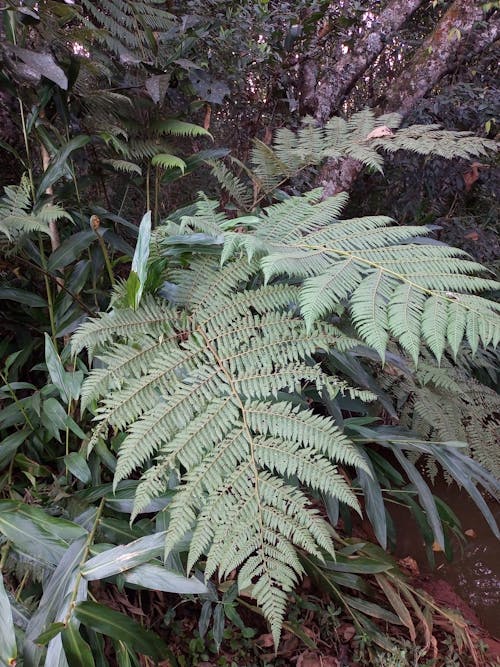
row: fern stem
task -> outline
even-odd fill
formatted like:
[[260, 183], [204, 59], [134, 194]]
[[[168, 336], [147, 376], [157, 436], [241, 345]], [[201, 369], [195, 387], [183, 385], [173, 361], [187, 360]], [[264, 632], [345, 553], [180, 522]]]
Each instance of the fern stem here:
[[[437, 296], [451, 303], [456, 303], [457, 299], [447, 296], [442, 292], [426, 288], [408, 279], [404, 274], [388, 269], [384, 265], [356, 255], [351, 252], [319, 245], [299, 244], [292, 244], [287, 247], [308, 250], [316, 250], [324, 253], [343, 256], [376, 269], [395, 278], [401, 282], [406, 284], [422, 292], [431, 296]], [[476, 312], [479, 316], [479, 311], [475, 311], [471, 308], [467, 308], [472, 312]]]
[[259, 484], [258, 468], [256, 463], [255, 448], [253, 441], [253, 437], [247, 419], [245, 407], [235, 386], [232, 376], [227, 370], [222, 359], [212, 345], [210, 340], [202, 328], [198, 327], [196, 330], [203, 339], [208, 349], [214, 357], [216, 363], [226, 378], [229, 386], [234, 397], [239, 406], [242, 418], [243, 428], [246, 434], [250, 450], [251, 465], [254, 476], [254, 488], [258, 511], [259, 534], [260, 548], [262, 556], [262, 560], [268, 573], [269, 578], [272, 579], [267, 562], [264, 545], [264, 523], [262, 515]]
[[158, 221], [159, 196], [160, 176], [160, 167], [156, 165], [155, 170], [155, 188], [154, 197], [155, 201], [154, 202], [153, 220], [152, 229], [156, 228]]
[[31, 156], [27, 132], [24, 110], [23, 103], [20, 97], [17, 98], [20, 108], [21, 124], [26, 153], [28, 173], [31, 191], [32, 200], [34, 201], [36, 193], [34, 183]]

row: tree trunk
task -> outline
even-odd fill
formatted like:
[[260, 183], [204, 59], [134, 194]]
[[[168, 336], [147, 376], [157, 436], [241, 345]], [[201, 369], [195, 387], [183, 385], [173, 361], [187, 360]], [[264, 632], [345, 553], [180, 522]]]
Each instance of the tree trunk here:
[[[417, 51], [400, 76], [389, 87], [379, 107], [380, 112], [394, 111], [406, 115], [439, 81], [443, 77], [467, 59], [483, 50], [498, 38], [500, 31], [500, 22], [496, 16], [490, 18], [486, 27], [478, 30], [475, 24], [484, 19], [481, 0], [455, 0], [440, 20], [432, 33]], [[349, 190], [363, 168], [361, 163], [350, 158], [325, 164], [320, 175], [320, 181], [324, 189], [324, 196], [330, 196], [339, 192]]]
[[498, 38], [500, 30], [500, 20], [492, 16], [486, 27], [481, 30], [475, 30], [475, 24], [485, 19], [481, 6], [482, 2], [467, 0], [456, 0], [444, 15], [433, 33], [429, 35], [397, 80], [391, 85], [382, 104], [384, 111], [395, 111], [404, 115], [444, 76], [454, 70], [463, 61], [478, 53]]
[[406, 21], [421, 4], [423, 0], [391, 0], [387, 6], [374, 20], [374, 27], [366, 26], [364, 32], [356, 42], [353, 49], [344, 54], [320, 81], [316, 88], [316, 100], [317, 106], [315, 116], [321, 123], [325, 123], [339, 108], [341, 104], [359, 79], [382, 52], [386, 43], [402, 26]]

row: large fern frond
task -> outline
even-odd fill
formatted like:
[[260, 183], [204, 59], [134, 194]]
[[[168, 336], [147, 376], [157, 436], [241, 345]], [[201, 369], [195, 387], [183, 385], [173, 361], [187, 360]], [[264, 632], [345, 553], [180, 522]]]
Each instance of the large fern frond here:
[[328, 159], [351, 158], [376, 171], [382, 171], [384, 152], [392, 153], [401, 150], [448, 158], [478, 156], [496, 148], [495, 142], [463, 132], [444, 130], [435, 125], [414, 125], [404, 129], [399, 128], [402, 118], [397, 114], [385, 114], [377, 117], [372, 110], [366, 109], [352, 115], [348, 120], [338, 117], [332, 117], [324, 127], [319, 127], [312, 118], [306, 117], [301, 127], [295, 132], [285, 128], [277, 130], [272, 146], [256, 140], [251, 157], [251, 163], [254, 175], [264, 194], [270, 194], [281, 185], [307, 167], [318, 166]]
[[270, 622], [274, 638], [278, 643], [287, 597], [302, 572], [295, 548], [301, 548], [321, 559], [323, 550], [334, 550], [328, 526], [310, 504], [304, 492], [288, 480], [332, 496], [357, 509], [357, 500], [334, 463], [364, 467], [363, 458], [329, 418], [293, 404], [293, 393], [306, 385], [333, 396], [342, 388], [313, 361], [314, 352], [334, 346], [344, 337], [333, 325], [317, 322], [308, 331], [292, 302], [297, 296], [297, 289], [287, 286], [243, 288], [259, 274], [258, 264], [235, 261], [222, 268], [204, 258], [175, 273], [182, 310], [148, 298], [136, 311], [115, 310], [85, 324], [74, 338], [75, 350], [86, 344], [92, 350], [106, 343], [103, 354], [96, 353], [102, 367], [93, 370], [82, 391], [85, 404], [103, 394], [97, 418], [128, 432], [119, 452], [114, 483], [147, 466], [136, 492], [134, 516], [163, 491], [174, 473], [180, 481], [171, 508], [166, 551], [172, 550], [188, 530], [194, 529], [189, 555], [190, 568], [201, 556], [207, 557], [206, 576], [218, 569], [221, 577], [240, 567], [239, 588], [252, 587], [253, 593]]
[[5, 187], [5, 193], [0, 202], [0, 233], [4, 234], [9, 240], [13, 240], [21, 234], [39, 232], [49, 233], [49, 222], [64, 218], [71, 220], [71, 216], [58, 205], [45, 204], [34, 212], [32, 203], [29, 183], [26, 177], [22, 178], [20, 185]]
[[261, 256], [261, 265], [267, 282], [284, 275], [302, 281], [299, 304], [308, 327], [340, 306], [347, 306], [359, 334], [383, 359], [390, 335], [398, 340], [405, 351], [417, 362], [421, 345], [425, 342], [439, 361], [448, 345], [456, 356], [465, 337], [474, 352], [480, 343], [485, 347], [492, 343], [495, 347], [500, 340], [500, 305], [476, 294], [499, 288], [497, 282], [485, 276], [486, 268], [468, 258], [462, 251], [443, 245], [424, 244], [421, 237], [430, 231], [422, 226], [393, 226], [391, 219], [379, 216], [340, 221], [337, 216], [346, 197], [342, 195], [314, 202], [317, 191], [311, 197], [294, 197], [265, 209], [261, 215], [261, 223], [253, 234], [226, 232], [225, 238], [231, 254], [240, 248], [250, 256]]

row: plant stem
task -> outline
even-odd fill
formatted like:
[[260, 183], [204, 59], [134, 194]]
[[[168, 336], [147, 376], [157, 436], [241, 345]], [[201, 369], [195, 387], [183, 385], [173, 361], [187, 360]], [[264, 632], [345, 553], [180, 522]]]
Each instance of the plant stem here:
[[147, 211], [151, 210], [150, 201], [150, 173], [151, 167], [149, 163], [148, 165], [146, 175], [146, 209]]
[[[18, 255], [15, 260], [19, 261], [27, 266], [29, 266], [39, 272], [43, 274], [49, 279], [59, 284], [57, 276], [52, 274], [36, 264]], [[61, 287], [66, 293], [70, 295], [75, 302], [77, 302], [88, 315], [95, 316], [96, 313], [89, 308], [80, 298], [77, 294], [73, 292], [69, 289], [62, 283]]]
[[20, 97], [17, 97], [20, 109], [21, 123], [26, 154], [28, 170], [29, 182], [30, 180], [31, 195], [34, 202], [35, 196], [35, 190], [31, 158], [26, 126], [23, 103]]
[[115, 281], [112, 267], [108, 251], [107, 250], [106, 245], [102, 236], [96, 228], [95, 233], [98, 239], [99, 244], [101, 248], [103, 255], [107, 271], [112, 286], [115, 286]]
[[52, 293], [49, 281], [47, 275], [47, 266], [44, 248], [42, 239], [39, 236], [39, 247], [42, 265], [44, 272], [44, 279], [47, 299], [51, 331], [51, 336], [55, 346], [56, 344], [56, 331], [55, 320], [54, 307]]
[[35, 431], [34, 427], [30, 420], [28, 415], [24, 409], [24, 408], [18, 399], [8, 380], [2, 372], [0, 372], [0, 377], [4, 383], [8, 388], [11, 395], [16, 405], [23, 415], [30, 428]]
[[10, 549], [11, 543], [12, 542], [8, 541], [0, 547], [0, 574], [2, 571], [4, 566], [7, 559], [8, 553]]
[[156, 165], [155, 170], [155, 200], [154, 204], [153, 223], [153, 229], [157, 227], [158, 221], [159, 195], [160, 177], [160, 167]]
[[64, 620], [65, 625], [67, 626], [71, 618], [75, 605], [79, 587], [82, 576], [82, 570], [89, 554], [90, 548], [93, 543], [105, 504], [105, 497], [103, 497], [97, 509], [97, 511], [92, 528], [87, 538], [79, 566], [71, 596], [68, 606], [68, 611]]

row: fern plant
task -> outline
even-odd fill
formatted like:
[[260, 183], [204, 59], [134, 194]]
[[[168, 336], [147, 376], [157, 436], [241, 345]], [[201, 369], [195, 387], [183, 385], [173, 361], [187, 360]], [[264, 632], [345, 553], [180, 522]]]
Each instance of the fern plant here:
[[[239, 589], [251, 592], [269, 620], [276, 644], [279, 639], [288, 594], [303, 570], [295, 549], [303, 549], [320, 559], [334, 549], [328, 526], [309, 502], [303, 486], [357, 508], [357, 502], [344, 476], [335, 468], [335, 463], [367, 472], [366, 459], [338, 429], [334, 420], [308, 408], [303, 399], [308, 390], [328, 397], [348, 388], [313, 360], [319, 350], [347, 350], [358, 342], [329, 321], [320, 321], [320, 316], [349, 307], [360, 336], [384, 356], [390, 333], [417, 359], [421, 343], [425, 341], [439, 358], [448, 342], [456, 350], [466, 330], [472, 343], [498, 341], [500, 320], [496, 305], [469, 293], [494, 286], [494, 281], [469, 275], [483, 269], [450, 248], [410, 243], [423, 229], [391, 226], [386, 218], [369, 218], [339, 222], [337, 218], [346, 197], [340, 196], [321, 201], [319, 191], [269, 207], [259, 215], [228, 221], [213, 202], [202, 199], [195, 213], [167, 227], [177, 235], [159, 238], [159, 253], [190, 247], [209, 241], [216, 256], [195, 256], [187, 268], [171, 269], [164, 292], [168, 302], [147, 296], [136, 311], [122, 307], [125, 289], [118, 289], [112, 311], [86, 323], [72, 339], [75, 353], [85, 346], [101, 360], [86, 382], [82, 394], [85, 407], [98, 398], [96, 441], [109, 429], [127, 430], [115, 472], [115, 485], [139, 468], [142, 475], [136, 494], [134, 516], [172, 484], [177, 489], [169, 510], [166, 549], [168, 553], [192, 529], [187, 568], [206, 557], [205, 576], [225, 576], [237, 568]], [[429, 303], [443, 313], [447, 326], [428, 322]], [[296, 285], [274, 279], [278, 274], [293, 278]], [[365, 402], [372, 394], [352, 389]], [[257, 228], [243, 234], [242, 224]], [[222, 242], [222, 268], [217, 260]]]
[[321, 202], [321, 191], [315, 191], [304, 197], [294, 197], [266, 209], [258, 220], [253, 233], [226, 231], [223, 259], [242, 249], [250, 257], [259, 256], [266, 282], [284, 274], [302, 281], [298, 300], [307, 327], [336, 308], [347, 306], [354, 324], [361, 338], [383, 357], [391, 334], [417, 364], [422, 343], [427, 345], [439, 362], [448, 345], [456, 356], [465, 337], [474, 353], [480, 346], [497, 345], [500, 339], [500, 306], [474, 293], [497, 289], [498, 282], [484, 276], [486, 269], [477, 263], [466, 258], [466, 253], [451, 247], [423, 242], [422, 236], [431, 230], [421, 226], [392, 226], [390, 219], [382, 216], [366, 217], [344, 221], [337, 219], [347, 197], [344, 193]]
[[234, 158], [229, 158], [231, 168], [218, 164], [212, 164], [213, 174], [241, 210], [247, 212], [306, 169], [319, 166], [328, 159], [353, 158], [372, 170], [383, 172], [383, 152], [392, 153], [402, 150], [420, 154], [440, 156], [449, 159], [459, 157], [466, 158], [483, 154], [495, 149], [495, 142], [463, 132], [442, 130], [438, 125], [415, 125], [400, 129], [402, 117], [395, 113], [381, 115], [377, 117], [371, 109], [364, 109], [347, 119], [332, 117], [324, 127], [319, 127], [314, 119], [306, 116], [297, 132], [284, 128], [277, 130], [272, 146], [255, 139], [249, 168]]
[[239, 590], [250, 588], [269, 620], [277, 645], [288, 595], [303, 570], [293, 546], [301, 548], [321, 559], [323, 550], [332, 554], [333, 546], [329, 527], [292, 479], [357, 508], [356, 499], [334, 462], [364, 467], [363, 459], [330, 419], [294, 405], [293, 394], [307, 384], [335, 396], [339, 388], [311, 358], [316, 350], [349, 343], [333, 325], [319, 323], [307, 332], [299, 315], [288, 308], [297, 298], [296, 287], [262, 287], [237, 293], [239, 287], [257, 275], [258, 265], [233, 262], [223, 269], [199, 260], [177, 275], [177, 308], [147, 298], [136, 312], [119, 309], [85, 325], [73, 340], [74, 348], [110, 342], [102, 359], [106, 367], [93, 370], [84, 390], [84, 403], [105, 394], [97, 417], [114, 428], [130, 429], [119, 453], [115, 484], [152, 460], [137, 489], [134, 516], [165, 490], [173, 472], [178, 479], [178, 490], [170, 508], [170, 520], [165, 546], [169, 553], [190, 529], [194, 529], [189, 551], [188, 570], [205, 554], [207, 578], [218, 568], [221, 577], [239, 567]]
[[[467, 443], [469, 453], [497, 478], [500, 478], [500, 455], [497, 444], [500, 440], [500, 398], [497, 392], [477, 381], [449, 360], [444, 359], [440, 367], [436, 367], [432, 360], [424, 358], [413, 372], [405, 374], [387, 375], [381, 378], [382, 387], [394, 397], [398, 405], [401, 425], [405, 426], [426, 439], [445, 441], [459, 441]], [[436, 469], [431, 460], [430, 469], [435, 475]]]
[[49, 233], [49, 223], [64, 218], [71, 220], [71, 216], [58, 205], [49, 203], [41, 204], [34, 210], [30, 185], [28, 178], [24, 175], [19, 186], [14, 185], [5, 187], [5, 194], [0, 200], [0, 232], [10, 241], [16, 240], [20, 235], [35, 232]]

